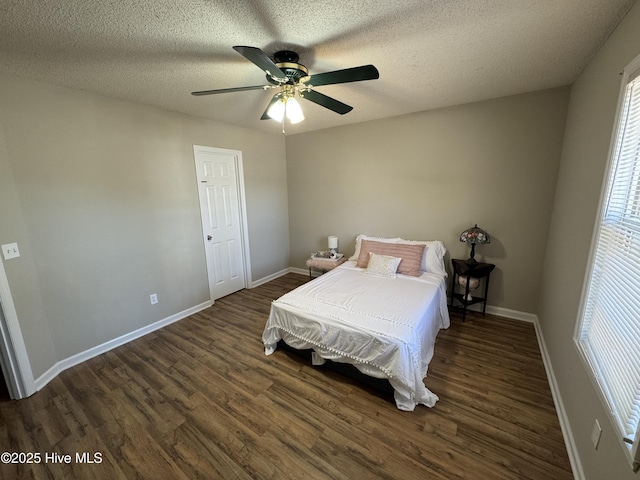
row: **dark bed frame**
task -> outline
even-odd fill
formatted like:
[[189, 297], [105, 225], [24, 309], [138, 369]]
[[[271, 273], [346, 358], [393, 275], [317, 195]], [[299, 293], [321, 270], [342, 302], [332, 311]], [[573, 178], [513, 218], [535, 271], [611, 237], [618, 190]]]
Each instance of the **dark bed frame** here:
[[[362, 373], [354, 366], [350, 364], [330, 361], [332, 360], [327, 360], [323, 365], [314, 367], [335, 372], [360, 384], [370, 388], [386, 396], [390, 395], [392, 402], [394, 390], [387, 379], [381, 379], [369, 376]], [[302, 358], [306, 360], [311, 364], [311, 359], [312, 349], [307, 349], [299, 350], [292, 347], [282, 340], [278, 341], [278, 348]]]

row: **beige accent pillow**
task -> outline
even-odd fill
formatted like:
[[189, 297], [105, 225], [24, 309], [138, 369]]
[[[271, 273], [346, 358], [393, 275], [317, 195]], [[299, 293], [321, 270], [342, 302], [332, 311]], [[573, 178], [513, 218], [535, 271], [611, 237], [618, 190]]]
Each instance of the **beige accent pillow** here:
[[396, 278], [396, 272], [402, 259], [397, 257], [383, 255], [379, 255], [374, 253], [370, 253], [370, 257], [365, 273], [383, 276], [387, 277]]
[[402, 259], [398, 267], [397, 273], [413, 276], [420, 276], [420, 268], [425, 245], [416, 244], [416, 245], [377, 242], [363, 239], [361, 243], [360, 253], [356, 265], [357, 267], [366, 268], [369, 262], [370, 253], [397, 257]]

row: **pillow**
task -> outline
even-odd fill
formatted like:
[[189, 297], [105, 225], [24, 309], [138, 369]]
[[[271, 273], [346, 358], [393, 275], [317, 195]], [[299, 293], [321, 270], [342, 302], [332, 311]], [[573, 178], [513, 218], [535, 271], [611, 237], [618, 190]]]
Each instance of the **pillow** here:
[[348, 259], [352, 261], [357, 261], [360, 254], [361, 246], [361, 242], [363, 239], [376, 241], [384, 243], [397, 243], [399, 237], [388, 238], [382, 237], [377, 237], [369, 236], [361, 234], [356, 237], [355, 246], [355, 251], [353, 255]]
[[425, 245], [425, 249], [421, 264], [420, 270], [426, 272], [439, 274], [448, 277], [444, 263], [444, 257], [446, 253], [446, 249], [441, 241], [418, 241], [406, 240], [399, 238], [397, 244], [418, 245]]
[[366, 268], [368, 265], [370, 253], [398, 257], [402, 259], [398, 267], [397, 273], [413, 276], [420, 276], [420, 266], [425, 246], [420, 244], [413, 245], [405, 244], [386, 243], [362, 239], [360, 251], [356, 266]]
[[370, 253], [370, 258], [367, 267], [364, 272], [370, 274], [378, 275], [387, 277], [396, 278], [396, 272], [402, 259], [397, 257], [383, 255], [379, 255], [374, 253]]

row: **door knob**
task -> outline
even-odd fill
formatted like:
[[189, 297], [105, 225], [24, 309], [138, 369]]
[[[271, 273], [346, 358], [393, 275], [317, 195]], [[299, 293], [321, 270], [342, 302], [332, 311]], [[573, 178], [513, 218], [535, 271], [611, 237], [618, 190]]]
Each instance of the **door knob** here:
[[212, 236], [211, 235], [207, 235], [207, 240], [210, 240], [208, 241], [212, 240]]

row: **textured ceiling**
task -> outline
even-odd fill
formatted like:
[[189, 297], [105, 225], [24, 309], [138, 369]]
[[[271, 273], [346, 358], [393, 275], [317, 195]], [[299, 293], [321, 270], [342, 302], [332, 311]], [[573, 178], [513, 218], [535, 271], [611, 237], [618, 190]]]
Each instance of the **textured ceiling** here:
[[259, 90], [193, 97], [191, 91], [266, 84], [263, 72], [231, 48], [235, 45], [257, 46], [270, 55], [283, 48], [295, 50], [312, 74], [373, 63], [380, 71], [380, 80], [319, 87], [318, 91], [355, 107], [352, 112], [342, 116], [303, 100], [306, 121], [287, 127], [287, 134], [297, 133], [571, 84], [636, 0], [378, 0], [305, 2], [282, 0], [247, 1], [233, 0], [0, 0], [0, 71], [24, 77], [271, 132], [281, 132], [277, 122], [259, 119], [273, 93]]

